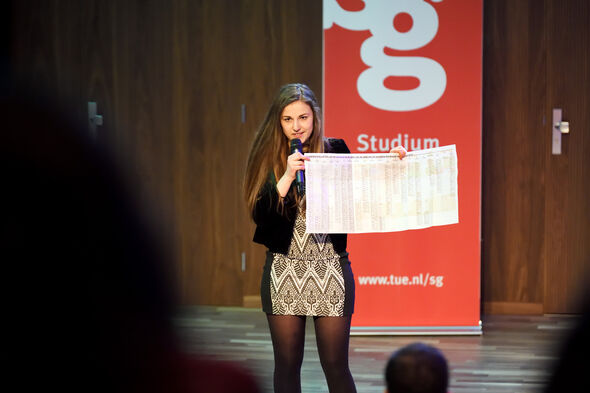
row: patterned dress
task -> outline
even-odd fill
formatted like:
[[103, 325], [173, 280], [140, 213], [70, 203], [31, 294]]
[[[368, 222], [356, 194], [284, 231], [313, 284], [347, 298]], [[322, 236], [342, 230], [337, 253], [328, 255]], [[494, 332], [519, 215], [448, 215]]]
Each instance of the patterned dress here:
[[264, 311], [270, 314], [279, 315], [332, 316], [351, 315], [353, 311], [354, 297], [354, 281], [347, 253], [337, 254], [334, 249], [329, 234], [306, 234], [305, 215], [304, 209], [298, 208], [292, 239], [287, 255], [269, 252], [263, 275], [261, 291]]

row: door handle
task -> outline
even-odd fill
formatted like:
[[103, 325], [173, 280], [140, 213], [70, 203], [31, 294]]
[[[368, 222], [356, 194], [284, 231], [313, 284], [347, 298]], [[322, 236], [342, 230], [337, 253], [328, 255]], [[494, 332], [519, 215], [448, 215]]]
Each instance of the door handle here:
[[90, 134], [93, 140], [97, 138], [97, 126], [103, 126], [103, 116], [98, 114], [97, 113], [97, 102], [88, 102], [88, 121]]
[[553, 108], [552, 133], [552, 155], [561, 155], [561, 146], [562, 134], [568, 134], [570, 130], [569, 129], [569, 122], [565, 121], [562, 121], [562, 108]]

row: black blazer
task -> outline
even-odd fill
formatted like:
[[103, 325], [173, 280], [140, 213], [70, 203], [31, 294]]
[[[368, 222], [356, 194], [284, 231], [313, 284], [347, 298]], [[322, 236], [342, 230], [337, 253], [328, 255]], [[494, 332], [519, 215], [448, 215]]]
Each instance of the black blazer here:
[[[254, 236], [253, 241], [265, 245], [272, 252], [287, 254], [293, 233], [297, 209], [290, 192], [284, 197], [284, 214], [280, 214], [277, 210], [277, 204], [279, 200], [279, 196], [276, 187], [276, 181], [273, 175], [263, 187], [259, 194], [259, 198], [256, 204], [253, 219], [257, 226]], [[328, 138], [325, 142], [325, 153], [351, 153], [343, 139]], [[347, 234], [330, 234], [334, 249], [338, 253], [346, 252], [347, 240]], [[291, 186], [295, 187], [295, 181]]]

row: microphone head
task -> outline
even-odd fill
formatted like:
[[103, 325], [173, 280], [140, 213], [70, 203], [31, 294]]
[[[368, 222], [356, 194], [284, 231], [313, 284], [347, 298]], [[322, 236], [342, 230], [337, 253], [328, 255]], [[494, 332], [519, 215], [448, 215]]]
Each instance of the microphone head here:
[[302, 152], [302, 144], [300, 139], [299, 138], [295, 138], [291, 140], [290, 141], [290, 149], [291, 153], [294, 153], [296, 151]]

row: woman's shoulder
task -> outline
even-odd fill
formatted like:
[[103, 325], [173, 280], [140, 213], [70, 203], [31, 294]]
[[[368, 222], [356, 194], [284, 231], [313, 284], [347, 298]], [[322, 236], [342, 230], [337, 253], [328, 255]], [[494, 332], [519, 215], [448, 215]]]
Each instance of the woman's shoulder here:
[[345, 142], [343, 139], [333, 138], [326, 138], [325, 141], [325, 149], [324, 149], [326, 153], [350, 153], [350, 151]]

